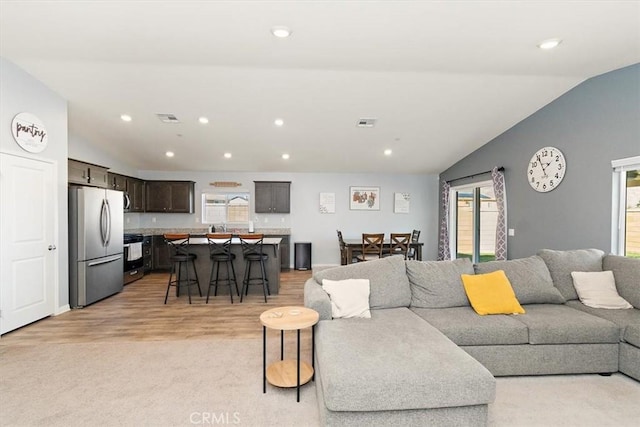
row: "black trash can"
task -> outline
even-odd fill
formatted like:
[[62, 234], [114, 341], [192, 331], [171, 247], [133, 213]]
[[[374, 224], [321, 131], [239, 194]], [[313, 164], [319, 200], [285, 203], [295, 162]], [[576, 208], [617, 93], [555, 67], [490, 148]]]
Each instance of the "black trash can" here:
[[296, 242], [294, 252], [294, 262], [296, 270], [311, 270], [311, 242]]

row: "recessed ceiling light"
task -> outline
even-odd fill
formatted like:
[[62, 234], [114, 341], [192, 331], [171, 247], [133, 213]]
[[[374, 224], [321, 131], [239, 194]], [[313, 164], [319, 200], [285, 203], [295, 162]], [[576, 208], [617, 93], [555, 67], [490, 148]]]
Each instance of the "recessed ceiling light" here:
[[198, 119], [201, 124], [205, 124], [209, 123], [209, 119], [205, 117], [201, 117]]
[[174, 157], [174, 152], [170, 151], [168, 151], [165, 153], [166, 157]]
[[386, 156], [390, 156], [392, 154], [392, 150], [390, 149], [386, 149], [385, 148], [384, 153]]
[[285, 153], [283, 154], [282, 155], [282, 159], [287, 160], [290, 158], [290, 155], [286, 153]]
[[284, 120], [280, 118], [278, 118], [274, 120], [274, 124], [279, 127], [283, 126], [284, 122]]
[[271, 31], [273, 35], [279, 38], [285, 38], [289, 37], [292, 33], [290, 29], [284, 26], [275, 26], [271, 28]]
[[128, 122], [132, 121], [132, 117], [131, 116], [126, 114], [123, 114], [120, 116], [123, 121]]
[[225, 154], [224, 152], [224, 157], [228, 159], [232, 157], [232, 154], [228, 152], [226, 152]]
[[561, 39], [556, 38], [552, 39], [545, 40], [539, 43], [538, 46], [540, 49], [547, 50], [552, 49], [558, 46], [562, 41]]

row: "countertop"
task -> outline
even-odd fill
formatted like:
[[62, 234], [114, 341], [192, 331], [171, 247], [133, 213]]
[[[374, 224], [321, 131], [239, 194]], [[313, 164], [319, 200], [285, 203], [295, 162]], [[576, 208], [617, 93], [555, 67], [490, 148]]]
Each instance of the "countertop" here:
[[[208, 239], [201, 237], [191, 237], [188, 242], [192, 245], [208, 245]], [[262, 240], [264, 245], [277, 245], [281, 243], [281, 238], [266, 237]], [[240, 244], [240, 238], [232, 238], [231, 244]]]
[[[199, 228], [147, 228], [125, 229], [123, 233], [150, 235], [162, 235], [166, 233], [188, 233], [194, 235], [204, 235], [208, 233], [208, 228], [204, 227]], [[290, 228], [256, 228], [253, 234], [264, 234], [265, 236], [272, 235], [290, 235], [291, 233]], [[226, 232], [234, 234], [248, 234], [248, 228], [228, 228]], [[216, 230], [216, 232], [225, 233], [224, 231]]]

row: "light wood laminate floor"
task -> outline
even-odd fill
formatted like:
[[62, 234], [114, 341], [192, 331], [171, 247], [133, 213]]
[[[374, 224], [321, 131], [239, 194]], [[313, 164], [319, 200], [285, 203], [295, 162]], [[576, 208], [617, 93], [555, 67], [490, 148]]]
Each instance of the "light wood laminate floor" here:
[[263, 330], [259, 320], [260, 313], [268, 309], [281, 306], [303, 305], [303, 289], [305, 281], [311, 276], [312, 272], [293, 270], [281, 273], [281, 285], [279, 295], [270, 296], [265, 304], [261, 287], [253, 286], [241, 304], [238, 297], [231, 305], [228, 294], [210, 298], [209, 304], [205, 304], [205, 297], [193, 297], [190, 306], [185, 290], [178, 299], [172, 287], [167, 304], [163, 304], [169, 273], [152, 273], [137, 281], [125, 286], [122, 292], [82, 309], [75, 309], [57, 316], [52, 316], [3, 335], [0, 340], [0, 345], [31, 345], [40, 343], [108, 342], [117, 341], [155, 341], [181, 339], [206, 339], [210, 337], [229, 338], [260, 338]]

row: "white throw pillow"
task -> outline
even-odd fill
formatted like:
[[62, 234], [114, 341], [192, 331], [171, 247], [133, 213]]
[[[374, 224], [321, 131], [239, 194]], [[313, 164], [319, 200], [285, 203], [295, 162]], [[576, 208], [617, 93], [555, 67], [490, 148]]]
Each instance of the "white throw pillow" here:
[[595, 308], [616, 309], [624, 309], [633, 308], [631, 304], [621, 297], [618, 293], [615, 284], [615, 279], [612, 271], [603, 271], [601, 272], [572, 272], [573, 283], [580, 300], [584, 305]]
[[370, 284], [368, 279], [351, 279], [335, 281], [334, 280], [322, 279], [322, 287], [329, 296], [331, 301], [332, 313], [332, 318], [351, 318], [355, 317], [364, 318], [371, 318], [369, 303]]

